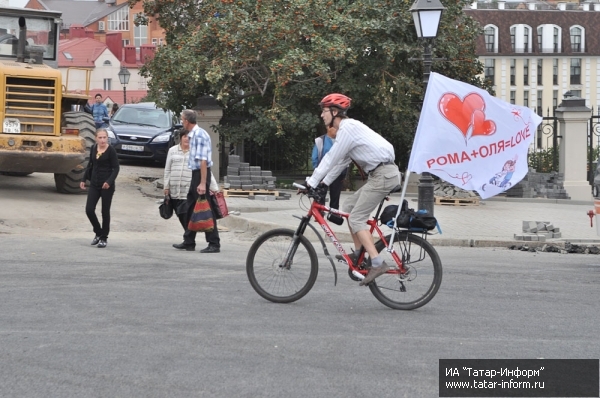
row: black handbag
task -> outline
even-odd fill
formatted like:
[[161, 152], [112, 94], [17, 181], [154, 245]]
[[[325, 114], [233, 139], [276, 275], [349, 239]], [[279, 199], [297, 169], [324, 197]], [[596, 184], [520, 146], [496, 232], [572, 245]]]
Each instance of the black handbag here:
[[173, 215], [174, 211], [173, 204], [170, 194], [166, 195], [165, 196], [163, 202], [159, 207], [159, 213], [162, 218], [167, 219], [171, 218]]

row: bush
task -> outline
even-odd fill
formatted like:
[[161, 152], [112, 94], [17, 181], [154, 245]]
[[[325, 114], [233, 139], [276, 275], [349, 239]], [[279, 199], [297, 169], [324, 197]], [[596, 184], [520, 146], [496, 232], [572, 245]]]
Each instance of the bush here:
[[[547, 173], [553, 171], [559, 171], [557, 170], [553, 170], [553, 164], [554, 148], [548, 148], [546, 149], [539, 149], [534, 152], [529, 152], [528, 157], [528, 166], [534, 169], [540, 173]], [[556, 148], [557, 154], [557, 158], [559, 148]]]

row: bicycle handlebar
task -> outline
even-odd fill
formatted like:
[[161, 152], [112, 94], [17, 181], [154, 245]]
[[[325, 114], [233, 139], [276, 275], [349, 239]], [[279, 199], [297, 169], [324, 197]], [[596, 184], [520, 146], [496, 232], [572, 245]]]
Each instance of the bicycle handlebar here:
[[306, 194], [310, 198], [314, 199], [318, 203], [324, 205], [325, 201], [326, 191], [321, 187], [309, 187], [296, 183], [291, 184], [300, 190], [302, 194]]

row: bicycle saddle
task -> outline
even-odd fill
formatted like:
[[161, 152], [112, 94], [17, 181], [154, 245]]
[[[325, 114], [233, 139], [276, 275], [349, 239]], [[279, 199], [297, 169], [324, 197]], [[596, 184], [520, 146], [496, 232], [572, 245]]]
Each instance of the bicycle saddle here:
[[395, 186], [389, 193], [390, 194], [397, 193], [395, 192], [400, 192], [402, 190], [402, 186], [399, 184]]

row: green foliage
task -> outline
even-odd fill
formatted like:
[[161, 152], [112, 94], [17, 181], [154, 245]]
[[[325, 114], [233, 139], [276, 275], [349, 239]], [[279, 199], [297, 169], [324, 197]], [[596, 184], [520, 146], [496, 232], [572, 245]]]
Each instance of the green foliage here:
[[600, 156], [600, 146], [597, 146], [592, 149], [591, 154], [590, 151], [590, 147], [588, 146], [587, 154], [588, 159], [588, 163], [596, 163]]
[[[217, 131], [233, 142], [249, 139], [261, 144], [283, 136], [288, 146], [280, 155], [305, 157], [313, 143], [305, 137], [316, 137], [324, 132], [316, 103], [329, 92], [343, 92], [354, 100], [349, 115], [364, 122], [395, 145], [397, 160], [406, 165], [418, 119], [423, 93], [423, 75], [422, 62], [409, 59], [422, 57], [422, 44], [417, 40], [408, 0], [212, 0], [130, 0], [131, 4], [142, 1], [146, 15], [154, 15], [165, 30], [168, 45], [159, 48], [153, 61], [143, 67], [141, 73], [149, 79], [149, 96], [160, 105], [177, 112], [186, 107], [194, 107], [199, 96], [212, 95], [224, 107], [224, 118]], [[475, 39], [481, 32], [480, 26], [463, 12], [467, 0], [445, 0], [446, 7], [433, 55], [447, 60], [433, 63], [433, 70], [452, 78], [489, 89], [478, 76], [484, 69], [475, 56]], [[148, 23], [143, 17], [138, 17], [135, 23]]]
[[[529, 152], [528, 157], [528, 167], [535, 169], [539, 173], [548, 173], [552, 171], [556, 171], [553, 166], [554, 152], [554, 148], [551, 147], [546, 149], [539, 149], [535, 151]], [[557, 157], [559, 149], [557, 146], [556, 151]]]

